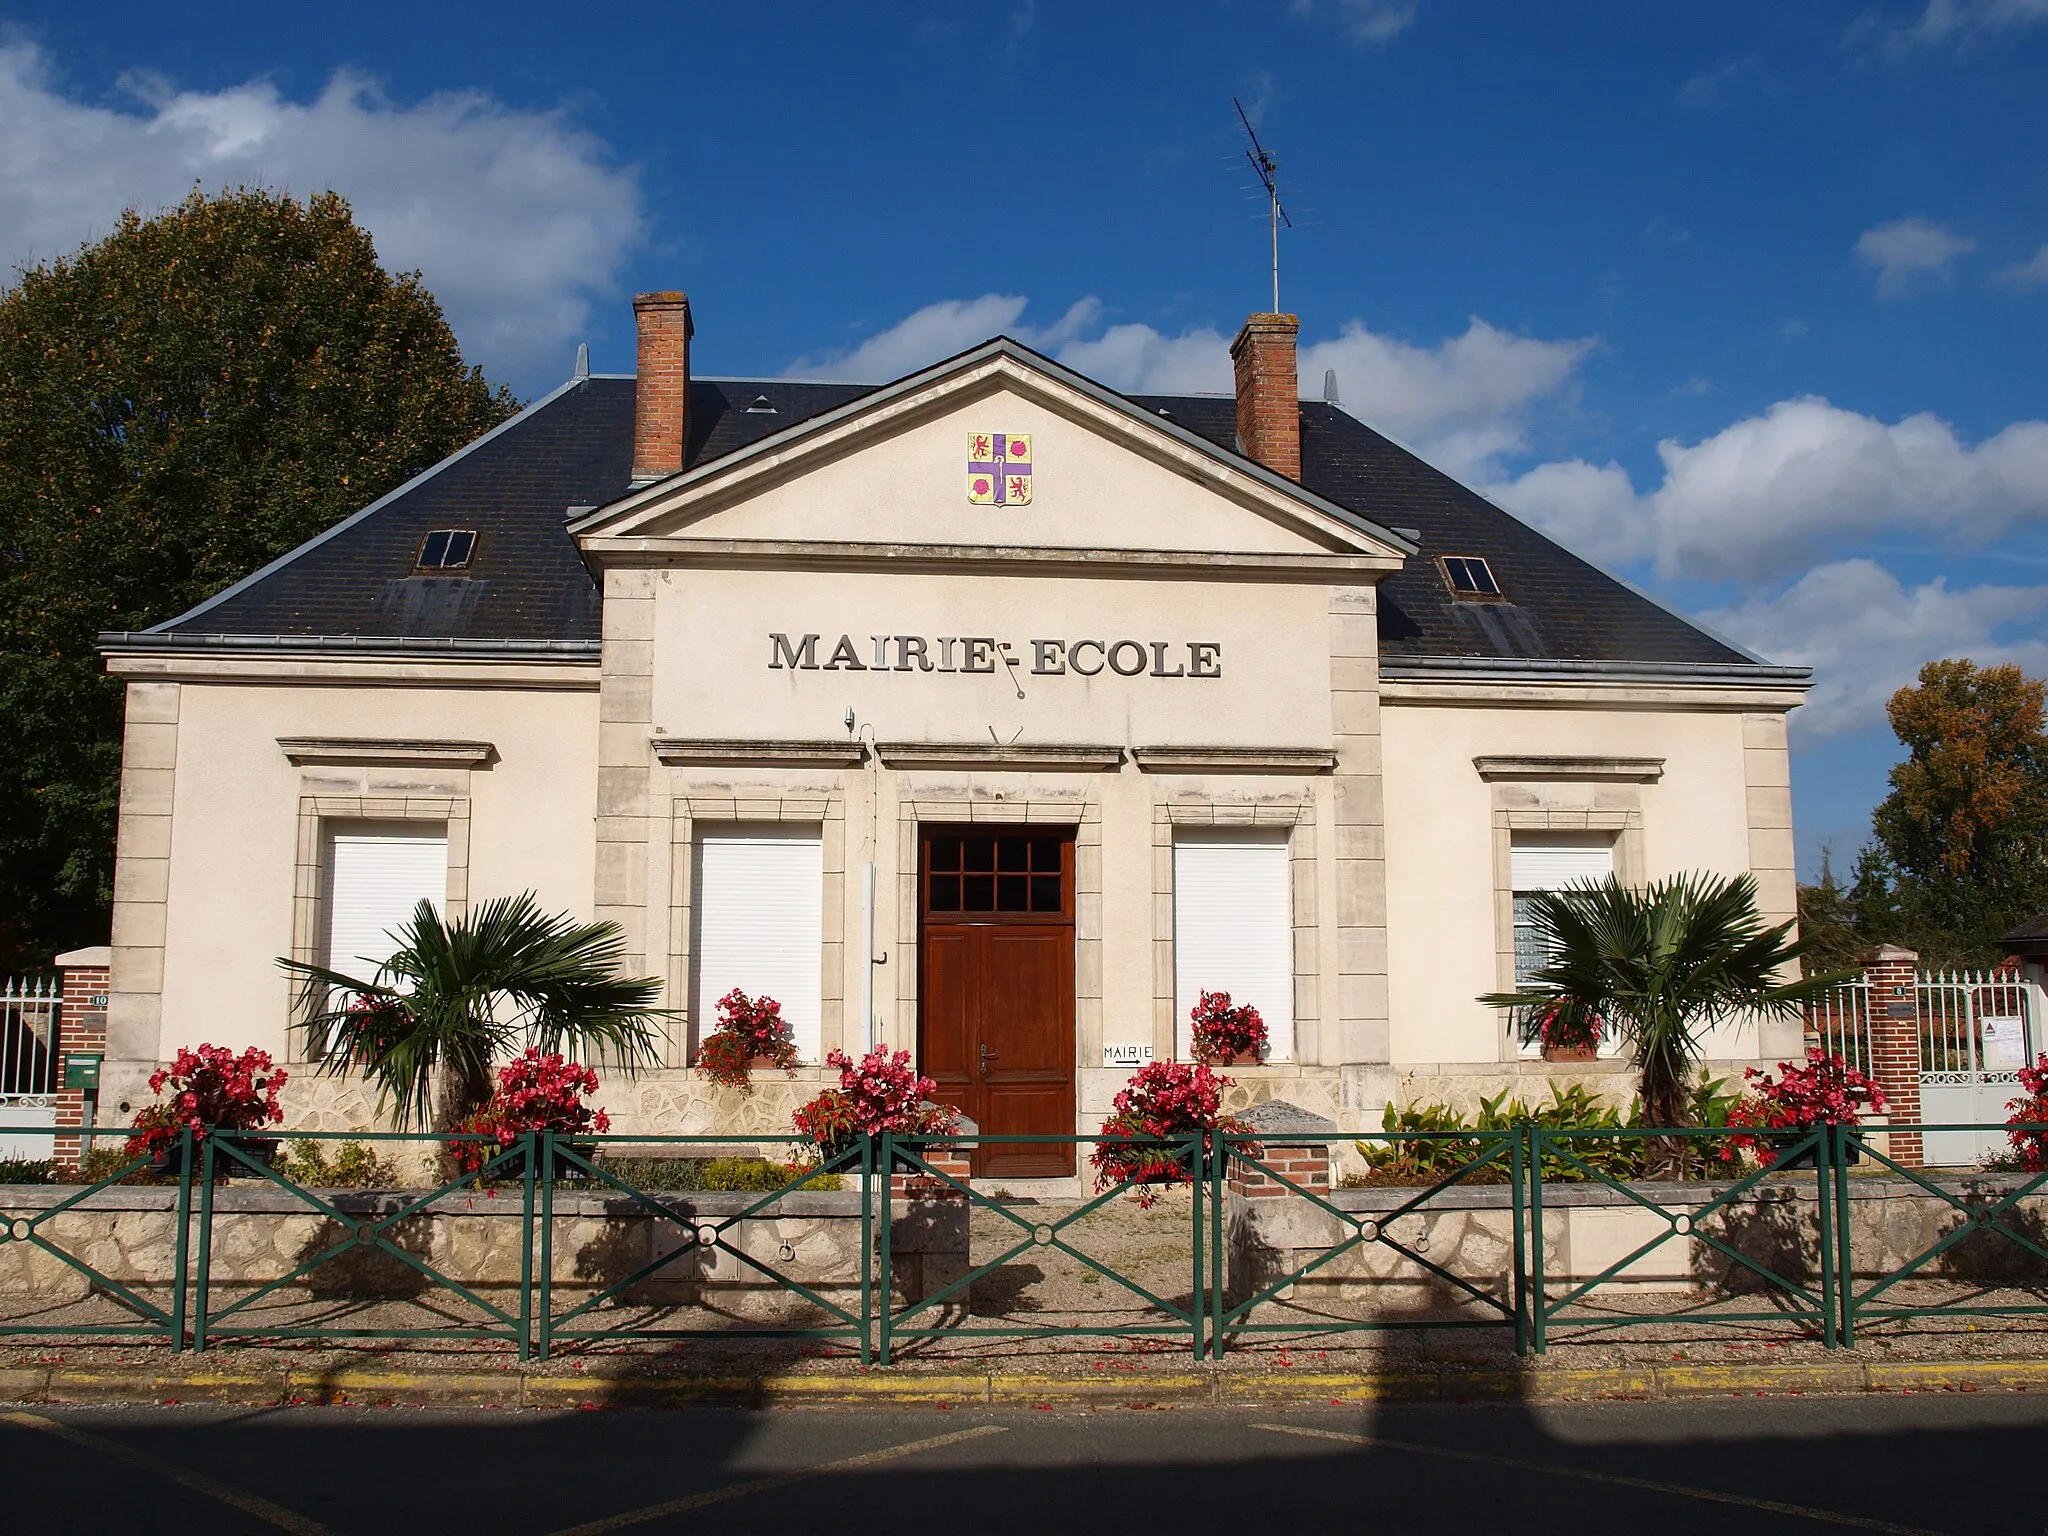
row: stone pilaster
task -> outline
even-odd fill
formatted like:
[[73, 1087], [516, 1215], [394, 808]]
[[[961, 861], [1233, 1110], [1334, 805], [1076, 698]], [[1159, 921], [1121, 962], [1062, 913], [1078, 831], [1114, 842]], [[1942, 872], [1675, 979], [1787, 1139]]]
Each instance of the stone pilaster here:
[[648, 928], [649, 847], [652, 828], [654, 615], [657, 572], [643, 569], [609, 569], [604, 573], [603, 634], [600, 692], [600, 742], [595, 823], [594, 917], [618, 923], [625, 936], [624, 968], [629, 975], [646, 974], [651, 937], [660, 937], [665, 930]]
[[1337, 762], [1332, 783], [1335, 844], [1335, 924], [1337, 1000], [1336, 1028], [1319, 1030], [1320, 1060], [1326, 1065], [1386, 1064], [1390, 1059], [1387, 908], [1376, 595], [1371, 587], [1332, 588], [1329, 614], [1332, 729]]
[[124, 1063], [109, 1098], [139, 1086], [161, 1054], [160, 1031], [181, 687], [174, 682], [137, 681], [127, 684], [111, 932], [111, 967], [105, 1025], [109, 1060]]
[[[1782, 713], [1744, 714], [1742, 723], [1749, 866], [1757, 886], [1759, 911], [1768, 925], [1797, 918], [1797, 889], [1786, 716]], [[1797, 1057], [1802, 1048], [1803, 1026], [1799, 1018], [1761, 1020], [1759, 1027], [1759, 1054], [1772, 1059]]]

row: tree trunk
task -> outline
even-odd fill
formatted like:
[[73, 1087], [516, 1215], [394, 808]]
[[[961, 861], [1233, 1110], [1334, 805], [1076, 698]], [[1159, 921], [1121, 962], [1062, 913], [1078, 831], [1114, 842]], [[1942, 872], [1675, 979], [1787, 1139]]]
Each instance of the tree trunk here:
[[460, 1064], [452, 1060], [444, 1060], [440, 1067], [435, 1097], [434, 1129], [438, 1135], [451, 1132], [473, 1113], [489, 1101], [493, 1089], [488, 1072], [478, 1073], [465, 1072]]

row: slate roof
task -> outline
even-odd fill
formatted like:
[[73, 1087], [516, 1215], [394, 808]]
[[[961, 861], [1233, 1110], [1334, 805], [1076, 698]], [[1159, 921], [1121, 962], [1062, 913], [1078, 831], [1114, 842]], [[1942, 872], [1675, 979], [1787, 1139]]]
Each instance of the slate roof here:
[[[582, 650], [600, 638], [599, 590], [565, 526], [571, 514], [616, 500], [629, 488], [634, 380], [600, 376], [573, 380], [462, 452], [215, 598], [139, 637], [105, 636], [109, 647], [214, 637], [350, 638], [357, 645], [491, 642]], [[1381, 649], [1384, 658], [1471, 658], [1749, 667], [1756, 662], [1565, 550], [1333, 405], [1302, 401], [1303, 486], [1381, 526], [1418, 533], [1421, 553], [1381, 583]], [[693, 380], [685, 464], [694, 468], [869, 393], [875, 386], [778, 381]], [[1132, 403], [1234, 453], [1234, 402], [1226, 396], [1130, 396]], [[475, 528], [477, 547], [466, 574], [431, 576], [412, 569], [426, 534], [440, 528]], [[1485, 556], [1506, 600], [1455, 601], [1434, 562], [1439, 555]]]

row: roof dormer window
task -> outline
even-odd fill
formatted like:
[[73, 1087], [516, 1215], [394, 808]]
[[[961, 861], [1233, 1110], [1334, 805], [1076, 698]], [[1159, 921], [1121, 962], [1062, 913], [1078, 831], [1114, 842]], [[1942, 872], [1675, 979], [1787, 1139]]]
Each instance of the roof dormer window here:
[[465, 568], [469, 563], [475, 546], [476, 534], [474, 530], [455, 529], [430, 531], [423, 542], [416, 566], [419, 571], [451, 570]]
[[1464, 600], [1502, 600], [1504, 596], [1486, 560], [1476, 556], [1448, 556], [1440, 556], [1437, 562], [1447, 584], [1455, 597]]

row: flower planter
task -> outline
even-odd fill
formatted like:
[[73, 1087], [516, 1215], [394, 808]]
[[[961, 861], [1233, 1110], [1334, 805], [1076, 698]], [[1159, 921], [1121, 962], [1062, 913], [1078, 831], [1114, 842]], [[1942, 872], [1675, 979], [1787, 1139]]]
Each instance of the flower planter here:
[[1547, 1062], [1568, 1063], [1590, 1063], [1598, 1060], [1597, 1046], [1589, 1044], [1544, 1044], [1541, 1051], [1542, 1059]]
[[[1795, 1153], [1785, 1151], [1811, 1136], [1811, 1130], [1774, 1134], [1769, 1139], [1776, 1154], [1770, 1166], [1774, 1170], [1786, 1170], [1813, 1169], [1820, 1143], [1816, 1142]], [[1844, 1139], [1844, 1163], [1852, 1166], [1861, 1163], [1863, 1149], [1858, 1142]]]

